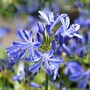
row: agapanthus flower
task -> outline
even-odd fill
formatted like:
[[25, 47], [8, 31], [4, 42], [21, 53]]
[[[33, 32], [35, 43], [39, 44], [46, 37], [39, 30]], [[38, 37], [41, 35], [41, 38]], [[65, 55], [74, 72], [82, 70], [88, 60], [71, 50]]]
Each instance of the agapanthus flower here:
[[69, 28], [70, 20], [68, 16], [66, 16], [64, 20], [64, 18], [60, 18], [60, 20], [62, 24], [58, 30], [56, 32], [54, 37], [57, 39], [58, 37], [59, 39], [60, 46], [61, 46], [65, 43], [69, 41], [71, 38], [75, 36], [81, 38], [82, 40], [82, 36], [80, 34], [79, 35], [77, 31], [79, 30], [80, 26], [79, 24], [72, 24]]
[[35, 61], [30, 60], [30, 58], [26, 58], [25, 60], [29, 62], [33, 62], [40, 61], [36, 63], [35, 64], [30, 66], [29, 70], [31, 71], [29, 72], [37, 72], [39, 69], [39, 73], [42, 67], [43, 62], [44, 62], [44, 66], [46, 71], [49, 75], [52, 75], [52, 71], [50, 67], [50, 64], [49, 63], [56, 65], [59, 65], [63, 63], [63, 61], [59, 59], [59, 60], [54, 59], [56, 58], [52, 58], [53, 54], [53, 50], [51, 50], [47, 53], [44, 53], [43, 55], [43, 53], [36, 50], [35, 51], [36, 59], [33, 60]]
[[85, 72], [77, 72], [73, 74], [70, 76], [69, 75], [69, 79], [73, 81], [77, 81], [81, 79], [81, 78], [85, 78], [80, 82], [79, 87], [80, 89], [84, 89], [86, 86], [90, 77], [90, 69], [89, 69]]
[[83, 9], [84, 5], [81, 0], [77, 0], [74, 4], [73, 6], [77, 8], [80, 7], [82, 9]]
[[10, 28], [6, 27], [0, 27], [0, 38], [2, 38], [6, 36], [10, 31]]
[[70, 62], [72, 61], [68, 62], [64, 65], [66, 66], [65, 70], [65, 74], [68, 75], [78, 72], [84, 72], [84, 67], [81, 66], [78, 62], [74, 61]]
[[63, 18], [67, 16], [67, 14], [63, 14], [59, 15], [60, 14], [54, 15], [54, 13], [53, 12], [49, 12], [49, 19], [46, 14], [41, 11], [39, 11], [40, 16], [39, 17], [44, 20], [47, 24], [46, 23], [46, 28], [49, 35], [51, 35], [54, 27], [56, 24], [60, 22], [60, 18]]
[[31, 52], [30, 53], [29, 55], [32, 60], [34, 60], [33, 48], [36, 49], [38, 49], [41, 45], [41, 43], [37, 41], [34, 41], [33, 36], [33, 32], [31, 31], [29, 32], [25, 30], [22, 31], [20, 30], [19, 29], [17, 35], [20, 40], [24, 42], [15, 41], [13, 42], [13, 46], [10, 46], [5, 49], [10, 50], [8, 51], [7, 52], [9, 57], [11, 57], [11, 61], [15, 62], [21, 59], [25, 56], [27, 52]]
[[85, 19], [81, 16], [78, 17], [78, 18], [74, 20], [74, 23], [76, 23], [80, 25], [82, 27], [86, 27], [90, 28], [90, 19]]
[[42, 86], [37, 84], [33, 82], [30, 82], [29, 85], [34, 87], [37, 88], [42, 88]]

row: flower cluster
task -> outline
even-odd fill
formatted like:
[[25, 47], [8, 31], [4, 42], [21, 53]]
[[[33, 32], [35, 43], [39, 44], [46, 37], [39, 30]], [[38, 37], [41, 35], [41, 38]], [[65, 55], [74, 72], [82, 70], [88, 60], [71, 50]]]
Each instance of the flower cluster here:
[[[59, 13], [55, 13], [55, 15], [53, 12], [49, 12], [49, 16], [48, 16], [44, 13], [41, 11], [39, 11], [39, 17], [45, 21], [46, 23], [45, 27], [41, 22], [38, 22], [37, 24], [38, 26], [37, 39], [36, 41], [33, 37], [33, 31], [22, 30], [18, 30], [17, 34], [18, 38], [23, 42], [15, 41], [13, 42], [13, 46], [10, 46], [5, 49], [9, 50], [7, 52], [9, 57], [11, 57], [11, 62], [15, 62], [19, 61], [19, 60], [24, 58], [27, 52], [28, 53], [29, 51], [29, 57], [26, 57], [25, 60], [32, 63], [32, 62], [34, 63], [35, 61], [35, 64], [31, 65], [29, 69], [30, 72], [34, 72], [36, 73], [41, 71], [43, 63], [44, 63], [45, 70], [47, 74], [52, 75], [54, 72], [54, 81], [58, 75], [59, 78], [59, 76], [58, 71], [60, 66], [64, 61], [63, 59], [56, 54], [56, 51], [61, 48], [62, 48], [67, 52], [68, 50], [65, 44], [71, 39], [74, 37], [74, 36], [82, 39], [82, 37], [78, 31], [80, 27], [80, 25], [78, 24], [74, 24], [70, 25], [70, 20], [68, 15], [67, 14], [63, 14], [59, 15]], [[56, 31], [54, 31], [56, 27], [55, 27], [58, 23], [59, 27]]]

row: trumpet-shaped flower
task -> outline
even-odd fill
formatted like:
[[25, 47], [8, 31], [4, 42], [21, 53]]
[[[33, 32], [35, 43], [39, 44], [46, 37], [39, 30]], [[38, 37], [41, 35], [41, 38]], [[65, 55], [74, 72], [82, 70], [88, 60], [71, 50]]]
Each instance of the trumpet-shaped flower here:
[[84, 72], [84, 67], [81, 66], [78, 62], [74, 61], [75, 62], [69, 62], [64, 65], [66, 66], [65, 73], [67, 75], [72, 74], [78, 72]]
[[47, 24], [46, 23], [46, 28], [49, 35], [51, 35], [54, 27], [56, 24], [60, 22], [60, 18], [63, 18], [67, 16], [67, 14], [63, 14], [59, 15], [60, 14], [54, 15], [54, 13], [53, 12], [49, 12], [49, 17], [47, 17], [47, 15], [41, 11], [39, 11], [40, 16], [39, 17], [44, 20]]
[[9, 57], [11, 57], [11, 61], [13, 61], [14, 62], [19, 60], [23, 58], [26, 54], [26, 53], [30, 51], [30, 55], [28, 56], [32, 57], [30, 58], [34, 60], [33, 48], [36, 49], [38, 49], [41, 45], [41, 43], [37, 41], [34, 42], [33, 37], [33, 32], [31, 31], [29, 32], [25, 30], [21, 31], [19, 30], [17, 34], [18, 38], [22, 41], [24, 42], [15, 41], [13, 42], [13, 46], [10, 46], [5, 49], [10, 50], [8, 51], [7, 52]]
[[78, 72], [73, 74], [68, 78], [73, 81], [77, 81], [84, 77], [84, 79], [80, 82], [79, 87], [81, 89], [85, 88], [90, 77], [90, 69], [86, 70], [88, 71], [82, 73]]
[[50, 64], [49, 63], [56, 65], [58, 65], [62, 64], [62, 60], [58, 59], [60, 60], [56, 60], [55, 58], [52, 58], [53, 54], [53, 50], [51, 50], [47, 53], [44, 53], [44, 54], [36, 50], [35, 51], [36, 59], [33, 60], [35, 61], [30, 60], [30, 58], [26, 58], [26, 61], [31, 62], [38, 61], [40, 62], [35, 63], [35, 64], [30, 66], [29, 70], [31, 71], [29, 72], [37, 72], [39, 69], [39, 73], [42, 67], [43, 62], [44, 62], [44, 66], [46, 71], [49, 75], [52, 75], [52, 69], [50, 68]]
[[57, 39], [58, 38], [59, 38], [59, 42], [62, 47], [63, 43], [67, 42], [68, 41], [73, 37], [75, 36], [81, 38], [83, 37], [79, 34], [78, 33], [77, 31], [79, 30], [80, 26], [79, 24], [72, 24], [69, 28], [70, 21], [68, 16], [66, 16], [65, 19], [61, 18], [60, 19], [60, 20], [62, 24], [62, 26], [60, 26], [60, 27], [56, 32], [54, 37]]

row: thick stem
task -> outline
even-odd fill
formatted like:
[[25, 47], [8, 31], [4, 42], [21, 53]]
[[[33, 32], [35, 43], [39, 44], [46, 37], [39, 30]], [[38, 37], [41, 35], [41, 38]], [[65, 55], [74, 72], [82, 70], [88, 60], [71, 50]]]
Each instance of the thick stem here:
[[49, 80], [48, 82], [49, 76], [50, 75], [46, 74], [46, 81], [45, 90], [48, 90], [48, 84]]

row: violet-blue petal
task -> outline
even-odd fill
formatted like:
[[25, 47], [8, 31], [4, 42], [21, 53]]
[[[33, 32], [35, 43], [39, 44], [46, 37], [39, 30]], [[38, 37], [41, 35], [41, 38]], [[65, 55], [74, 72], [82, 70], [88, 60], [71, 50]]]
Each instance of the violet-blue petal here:
[[19, 60], [23, 58], [25, 58], [23, 57], [27, 54], [25, 53], [21, 53], [17, 56], [17, 60]]
[[29, 32], [27, 30], [23, 30], [23, 32], [26, 38], [29, 40]]
[[62, 32], [63, 26], [60, 26], [58, 30], [56, 32], [54, 36], [54, 38], [58, 39], [60, 35], [60, 32]]
[[62, 18], [60, 18], [61, 23], [62, 23], [64, 33], [66, 30], [67, 30], [65, 20]]
[[18, 41], [14, 41], [13, 44], [15, 46], [20, 46], [27, 45], [27, 43], [20, 42]]
[[41, 45], [42, 44], [38, 41], [36, 41], [33, 43], [33, 47], [34, 49], [38, 49]]
[[64, 43], [68, 42], [71, 38], [68, 36], [64, 38]]
[[52, 71], [49, 66], [47, 59], [45, 58], [44, 62], [44, 66], [46, 71], [49, 75], [52, 75]]
[[60, 66], [63, 62], [64, 61], [56, 58], [52, 58], [50, 59], [49, 60], [49, 61], [51, 64]]
[[85, 77], [81, 82], [79, 86], [80, 90], [81, 89], [85, 88], [89, 79], [89, 75], [86, 75]]
[[53, 50], [51, 50], [47, 53], [47, 57], [52, 57], [53, 55]]
[[36, 71], [41, 70], [43, 61], [41, 59], [40, 61], [30, 66], [29, 71], [32, 72], [38, 72]]
[[30, 60], [34, 60], [34, 56], [33, 47], [31, 47], [30, 50], [29, 56]]
[[38, 51], [39, 50], [35, 50], [34, 53], [36, 57], [40, 57], [44, 54], [43, 53]]
[[34, 62], [40, 60], [42, 58], [34, 58], [34, 60], [29, 57], [27, 57], [24, 59], [28, 62]]
[[19, 30], [18, 29], [17, 35], [20, 40], [27, 43], [29, 42], [26, 38], [23, 32]]
[[57, 67], [54, 71], [54, 78], [53, 78], [55, 81], [57, 76], [60, 77], [59, 74], [59, 67]]
[[37, 23], [39, 30], [38, 31], [44, 35], [45, 35], [45, 30], [44, 25], [40, 22]]
[[49, 12], [49, 19], [52, 23], [54, 21], [54, 17], [53, 12]]
[[69, 79], [73, 81], [76, 81], [82, 78], [84, 75], [83, 73], [75, 73], [77, 74], [73, 74], [69, 76]]
[[60, 34], [59, 41], [60, 46], [62, 46], [64, 42], [64, 37], [61, 35]]
[[5, 49], [7, 50], [14, 49], [16, 47], [14, 46], [9, 46]]
[[33, 82], [30, 82], [29, 85], [34, 87], [37, 88], [41, 88], [41, 85], [39, 85]]
[[46, 29], [50, 37], [51, 33], [50, 28], [51, 26], [50, 25], [46, 25]]
[[37, 39], [41, 44], [42, 42], [42, 38], [40, 33], [37, 33]]
[[52, 42], [52, 48], [55, 52], [56, 46], [56, 41], [54, 39]]
[[15, 48], [17, 49], [12, 49], [8, 51], [7, 52], [9, 57], [15, 57], [19, 52], [20, 48]]
[[47, 24], [49, 22], [48, 18], [45, 13], [41, 12], [43, 11], [39, 11], [37, 12], [41, 15], [39, 17], [45, 21], [46, 21]]
[[70, 19], [67, 15], [65, 19], [66, 23], [66, 29], [68, 29], [70, 23]]
[[14, 81], [18, 80], [20, 77], [21, 76], [15, 75], [13, 78]]
[[32, 43], [33, 37], [33, 32], [31, 30], [29, 33], [29, 39]]
[[72, 55], [73, 54], [69, 48], [64, 44], [63, 43], [62, 47], [66, 54], [68, 55]]

